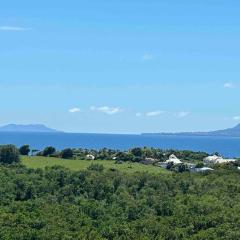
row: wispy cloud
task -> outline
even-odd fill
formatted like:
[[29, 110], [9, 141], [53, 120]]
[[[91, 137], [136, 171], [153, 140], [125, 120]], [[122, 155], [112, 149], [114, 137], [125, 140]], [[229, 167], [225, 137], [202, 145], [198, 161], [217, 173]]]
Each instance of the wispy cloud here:
[[32, 29], [30, 28], [20, 27], [14, 26], [0, 26], [0, 31], [27, 31]]
[[240, 116], [235, 116], [234, 115], [233, 120], [238, 121], [240, 121]]
[[226, 82], [224, 85], [224, 89], [225, 88], [231, 89], [235, 87], [235, 85], [234, 84], [230, 82]]
[[146, 116], [149, 117], [153, 117], [161, 115], [165, 113], [165, 111], [161, 111], [160, 110], [156, 111], [153, 111], [146, 113]]
[[81, 111], [79, 108], [75, 107], [68, 110], [70, 113], [76, 113]]
[[143, 55], [142, 58], [143, 61], [148, 61], [153, 60], [154, 56], [151, 54], [147, 53]]
[[191, 112], [184, 111], [180, 111], [182, 112], [179, 112], [175, 114], [177, 116], [175, 117], [182, 118], [186, 117], [191, 114], [189, 113]]
[[107, 106], [97, 107], [94, 106], [90, 107], [91, 112], [92, 111], [96, 111], [104, 113], [108, 115], [113, 115], [119, 113], [123, 111], [124, 110], [118, 107], [111, 107]]

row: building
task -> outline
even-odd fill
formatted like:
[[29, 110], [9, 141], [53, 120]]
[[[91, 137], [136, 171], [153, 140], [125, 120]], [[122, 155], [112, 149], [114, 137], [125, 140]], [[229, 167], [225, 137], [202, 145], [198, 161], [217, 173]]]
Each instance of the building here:
[[173, 163], [173, 165], [181, 164], [183, 162], [181, 160], [177, 158], [173, 153], [171, 156], [170, 154], [168, 161], [167, 159], [166, 163]]
[[170, 155], [168, 160], [164, 162], [159, 162], [158, 164], [160, 167], [167, 168], [168, 164], [174, 164], [172, 165], [182, 164], [182, 161], [179, 159], [173, 154], [171, 155]]
[[145, 158], [145, 159], [141, 161], [141, 163], [147, 165], [152, 164], [156, 162], [157, 162], [157, 160], [153, 158]]
[[211, 164], [221, 164], [233, 162], [237, 161], [234, 159], [225, 159], [220, 156], [214, 155], [213, 156], [209, 156], [203, 159], [203, 163], [206, 165]]
[[87, 156], [86, 154], [86, 159], [89, 160], [95, 160], [95, 156], [90, 154], [88, 154]]
[[205, 172], [214, 171], [214, 169], [208, 167], [204, 167], [202, 168], [195, 168], [195, 172]]
[[185, 163], [190, 172], [195, 172], [196, 170], [195, 171], [196, 167], [196, 164], [190, 163]]

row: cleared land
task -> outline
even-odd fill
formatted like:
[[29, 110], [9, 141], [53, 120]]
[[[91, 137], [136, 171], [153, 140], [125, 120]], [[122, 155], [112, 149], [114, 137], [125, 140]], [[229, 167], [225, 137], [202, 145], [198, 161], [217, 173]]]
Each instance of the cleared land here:
[[30, 168], [34, 168], [35, 169], [40, 168], [44, 169], [46, 167], [58, 166], [62, 166], [75, 171], [87, 169], [92, 163], [97, 164], [95, 163], [101, 164], [103, 165], [105, 169], [116, 169], [120, 171], [128, 173], [141, 172], [146, 172], [158, 174], [169, 174], [169, 172], [162, 168], [150, 165], [145, 165], [137, 163], [132, 163], [128, 162], [121, 164], [115, 164], [115, 161], [109, 160], [92, 160], [94, 161], [86, 160], [70, 160], [48, 157], [28, 157], [22, 156], [21, 158], [24, 165]]

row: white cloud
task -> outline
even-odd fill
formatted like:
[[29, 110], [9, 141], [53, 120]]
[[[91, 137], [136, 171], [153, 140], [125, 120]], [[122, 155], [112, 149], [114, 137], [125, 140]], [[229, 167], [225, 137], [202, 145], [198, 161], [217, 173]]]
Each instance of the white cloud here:
[[190, 112], [185, 111], [181, 111], [181, 112], [176, 113], [176, 116], [179, 118], [183, 118], [188, 116], [189, 114], [190, 116]]
[[90, 107], [91, 112], [92, 111], [96, 111], [104, 113], [109, 115], [113, 115], [119, 113], [123, 111], [124, 110], [118, 107], [111, 107], [107, 106], [97, 107], [94, 106]]
[[147, 53], [143, 55], [142, 58], [143, 61], [148, 61], [153, 60], [154, 56], [151, 54]]
[[224, 85], [224, 88], [228, 88], [229, 89], [234, 88], [234, 84], [230, 82], [226, 82]]
[[0, 26], [0, 31], [24, 31], [31, 30], [31, 28], [18, 27], [14, 26]]
[[165, 113], [164, 111], [154, 111], [146, 113], [146, 116], [149, 117], [153, 117], [161, 115]]
[[72, 108], [68, 110], [70, 113], [74, 113], [82, 111], [78, 108], [76, 107], [75, 107], [73, 108]]
[[240, 116], [237, 116], [233, 117], [233, 120], [238, 121], [240, 121]]

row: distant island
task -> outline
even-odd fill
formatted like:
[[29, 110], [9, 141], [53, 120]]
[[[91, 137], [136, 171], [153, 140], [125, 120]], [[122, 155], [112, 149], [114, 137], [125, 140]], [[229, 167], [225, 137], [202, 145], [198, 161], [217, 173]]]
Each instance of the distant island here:
[[25, 125], [13, 124], [10, 124], [0, 127], [0, 132], [13, 132], [36, 133], [56, 133], [60, 131], [58, 131], [50, 128], [45, 126], [46, 125], [40, 124], [33, 124]]
[[155, 136], [162, 135], [166, 135], [183, 136], [218, 136], [235, 137], [240, 137], [240, 124], [238, 124], [238, 125], [232, 128], [225, 129], [223, 130], [219, 130], [207, 132], [188, 132], [170, 133], [144, 133], [141, 135], [152, 135], [150, 136], [157, 135]]

